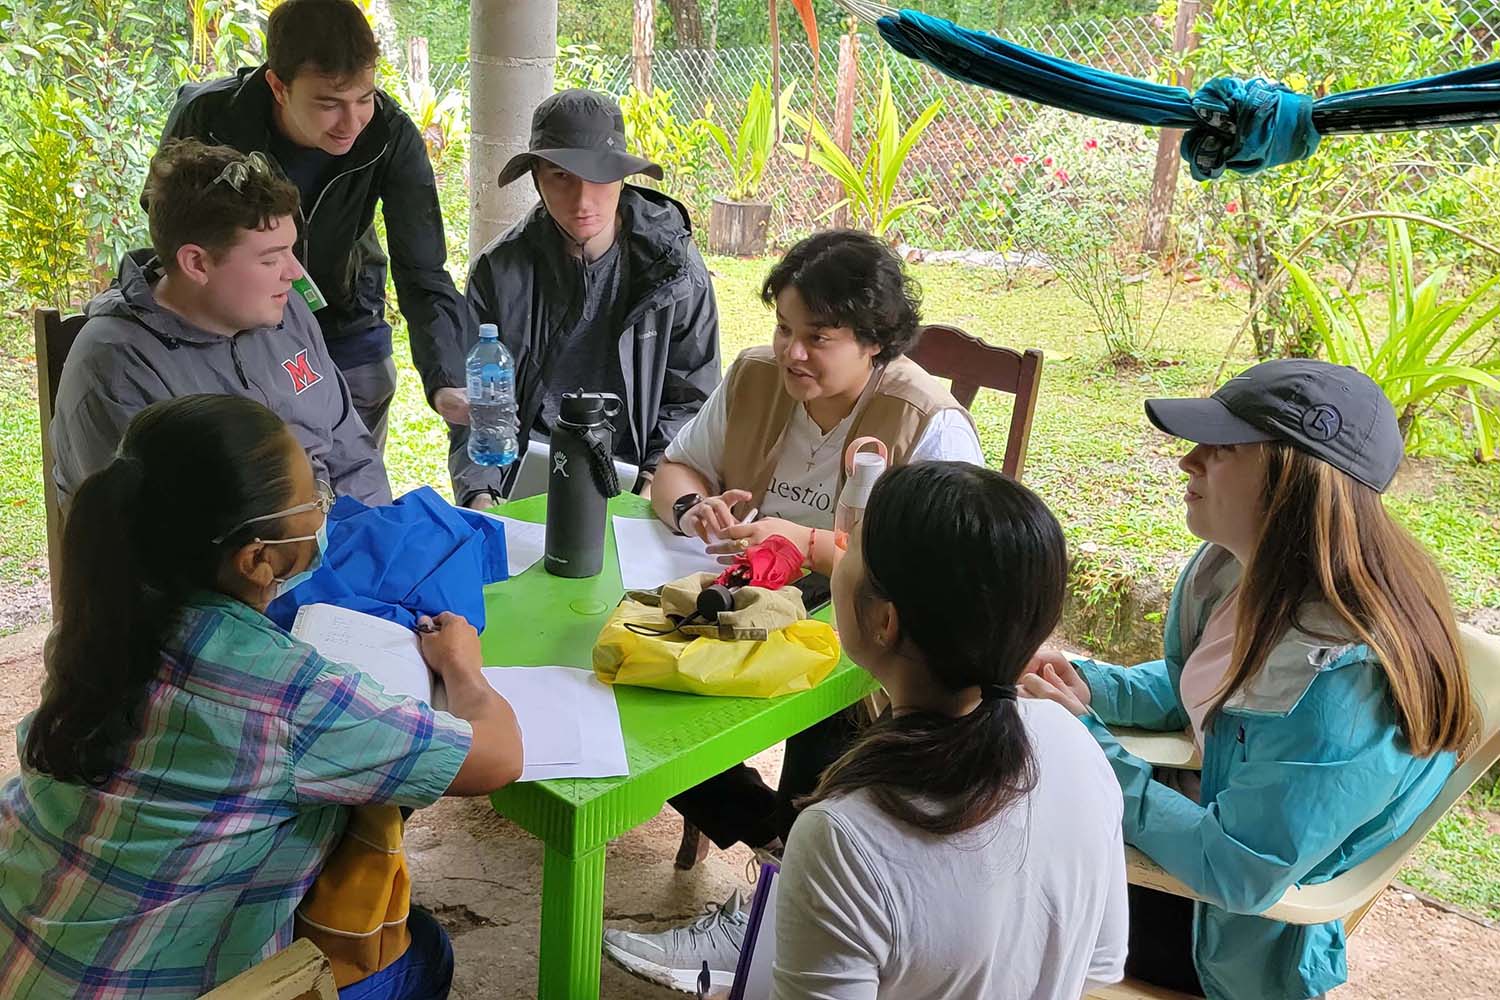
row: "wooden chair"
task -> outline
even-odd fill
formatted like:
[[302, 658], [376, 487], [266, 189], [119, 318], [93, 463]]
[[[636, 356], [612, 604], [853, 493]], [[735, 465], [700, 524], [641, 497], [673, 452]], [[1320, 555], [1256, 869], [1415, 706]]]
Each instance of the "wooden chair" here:
[[62, 516], [54, 479], [55, 457], [49, 432], [65, 360], [86, 320], [82, 315], [63, 317], [54, 309], [38, 309], [34, 314], [35, 352], [37, 368], [38, 396], [42, 453], [42, 474], [49, 574], [54, 619], [60, 602], [61, 572]]
[[[1472, 695], [1478, 714], [1477, 723], [1460, 755], [1458, 764], [1433, 801], [1404, 835], [1361, 864], [1323, 883], [1291, 887], [1263, 916], [1288, 923], [1307, 926], [1342, 919], [1346, 932], [1352, 933], [1429, 831], [1489, 768], [1500, 759], [1500, 639], [1469, 626], [1460, 626], [1460, 641], [1468, 666]], [[1127, 872], [1130, 883], [1193, 899], [1192, 891], [1140, 852], [1127, 845]], [[1171, 1000], [1182, 995], [1126, 979], [1123, 983], [1089, 993], [1090, 1000]], [[1161, 741], [1171, 762], [1145, 757], [1148, 762], [1177, 766], [1185, 751], [1170, 746], [1170, 734], [1151, 734]], [[1124, 744], [1132, 751], [1148, 747], [1132, 732], [1133, 743]]]
[[310, 941], [298, 939], [286, 948], [202, 996], [199, 1000], [337, 1000], [338, 993], [331, 964], [326, 956]]
[[918, 344], [907, 355], [930, 374], [952, 380], [951, 393], [962, 406], [970, 407], [979, 389], [985, 387], [1013, 394], [1015, 398], [1005, 449], [1002, 471], [1016, 480], [1021, 480], [1037, 399], [1043, 360], [1043, 353], [1035, 348], [1019, 352], [1009, 348], [990, 345], [954, 326], [936, 324], [923, 326]]

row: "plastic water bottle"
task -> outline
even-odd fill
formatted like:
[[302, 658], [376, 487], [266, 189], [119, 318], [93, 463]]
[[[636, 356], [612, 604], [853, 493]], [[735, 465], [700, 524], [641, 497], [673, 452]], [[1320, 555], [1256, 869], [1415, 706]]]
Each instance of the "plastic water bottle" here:
[[481, 324], [479, 342], [466, 359], [467, 393], [470, 410], [470, 430], [467, 448], [469, 456], [476, 464], [483, 466], [509, 466], [518, 455], [513, 361], [506, 347], [500, 342], [497, 325]]

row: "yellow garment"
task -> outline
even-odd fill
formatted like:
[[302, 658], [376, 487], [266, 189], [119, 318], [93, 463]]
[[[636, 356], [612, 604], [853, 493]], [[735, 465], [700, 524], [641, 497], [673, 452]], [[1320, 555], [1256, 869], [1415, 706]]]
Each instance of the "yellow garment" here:
[[826, 678], [838, 663], [841, 651], [836, 633], [829, 624], [811, 619], [795, 621], [770, 633], [764, 641], [738, 640], [687, 636], [679, 631], [660, 636], [640, 635], [625, 627], [627, 622], [657, 631], [671, 628], [661, 609], [627, 599], [618, 606], [598, 638], [593, 651], [593, 665], [597, 676], [606, 683], [635, 685], [694, 694], [768, 698], [810, 689]]
[[396, 962], [411, 943], [407, 926], [410, 890], [409, 873], [403, 847], [403, 820], [398, 806], [368, 805], [353, 808], [347, 829], [296, 912], [294, 936], [312, 941], [330, 959], [339, 988], [349, 986]]

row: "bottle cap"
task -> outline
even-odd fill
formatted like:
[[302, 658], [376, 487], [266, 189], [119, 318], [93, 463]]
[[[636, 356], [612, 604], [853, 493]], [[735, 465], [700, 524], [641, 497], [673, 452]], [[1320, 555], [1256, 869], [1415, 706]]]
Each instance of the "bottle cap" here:
[[498, 328], [496, 324], [488, 323], [480, 324], [479, 331], [479, 336], [481, 340], [499, 340]]
[[612, 417], [620, 411], [621, 403], [617, 395], [606, 393], [590, 393], [579, 390], [578, 392], [564, 393], [560, 399], [559, 412], [561, 420], [576, 424], [593, 424]]

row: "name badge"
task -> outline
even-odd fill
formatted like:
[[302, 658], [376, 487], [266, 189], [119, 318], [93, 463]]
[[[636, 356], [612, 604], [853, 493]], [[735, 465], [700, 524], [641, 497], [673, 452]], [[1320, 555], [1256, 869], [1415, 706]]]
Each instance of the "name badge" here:
[[293, 289], [302, 297], [310, 309], [314, 312], [326, 307], [328, 303], [318, 287], [311, 277], [305, 273], [301, 277], [297, 278], [292, 284]]

